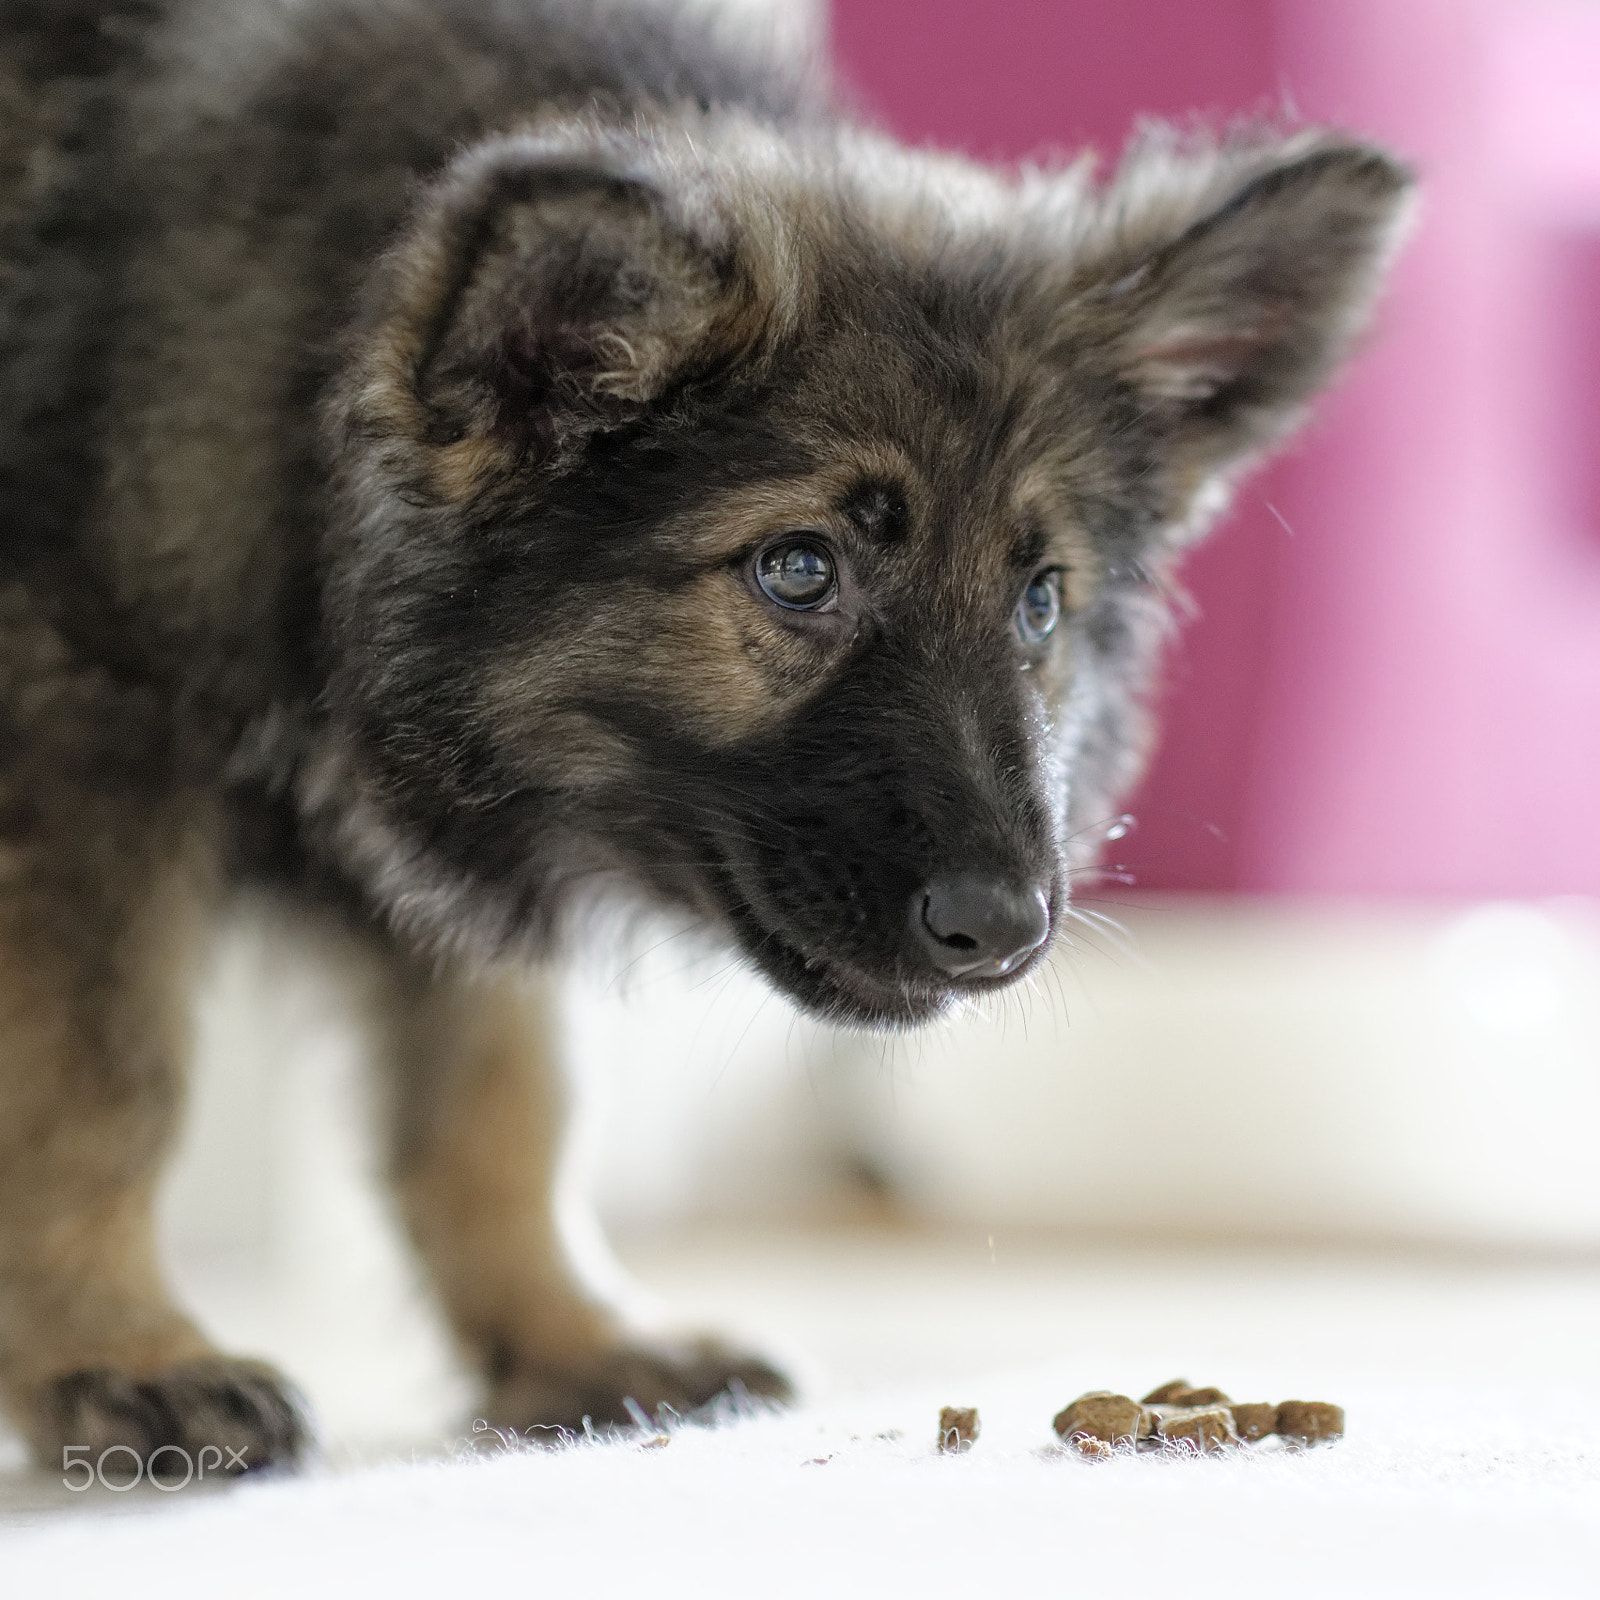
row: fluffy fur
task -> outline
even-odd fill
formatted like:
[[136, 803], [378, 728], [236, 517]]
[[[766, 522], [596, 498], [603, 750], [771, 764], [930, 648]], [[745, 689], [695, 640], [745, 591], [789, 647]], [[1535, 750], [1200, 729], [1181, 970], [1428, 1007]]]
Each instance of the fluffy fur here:
[[[903, 149], [831, 112], [824, 84], [688, 14], [571, 0], [3, 0], [0, 21], [0, 1389], [45, 1456], [73, 1443], [206, 1443], [225, 1413], [261, 1461], [292, 1458], [303, 1433], [279, 1379], [218, 1355], [170, 1303], [153, 1265], [147, 1204], [180, 1100], [187, 972], [217, 905], [245, 881], [338, 916], [388, 987], [380, 1032], [396, 1083], [395, 1172], [410, 1223], [499, 1420], [521, 1425], [623, 1415], [622, 1398], [694, 1406], [732, 1379], [778, 1393], [783, 1381], [753, 1357], [645, 1337], [575, 1280], [548, 1192], [558, 1132], [539, 1017], [517, 975], [592, 894], [620, 892], [701, 916], [798, 1003], [847, 1024], [906, 1025], [1019, 975], [1049, 944], [961, 972], [931, 896], [944, 883], [1038, 904], [1047, 931], [1145, 744], [1139, 698], [1162, 625], [1163, 575], [1249, 462], [1283, 436], [1360, 327], [1397, 233], [1409, 180], [1381, 151], [1319, 132], [1199, 141], [1152, 129], [1102, 189], [1083, 168], [1021, 178]], [[760, 554], [796, 534], [829, 552], [837, 579], [826, 606], [786, 611], [756, 581]], [[1040, 582], [1061, 595], [1063, 619], [1046, 640], [1018, 633], [1018, 599]]]

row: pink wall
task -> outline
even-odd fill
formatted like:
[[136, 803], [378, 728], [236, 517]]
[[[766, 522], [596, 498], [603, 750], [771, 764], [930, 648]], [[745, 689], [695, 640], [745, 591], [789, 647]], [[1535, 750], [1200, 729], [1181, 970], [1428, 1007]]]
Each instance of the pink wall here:
[[1003, 158], [1088, 142], [1114, 151], [1136, 112], [1225, 114], [1283, 107], [1383, 138], [1418, 161], [1427, 181], [1425, 222], [1403, 264], [1380, 331], [1290, 457], [1246, 488], [1233, 519], [1194, 560], [1189, 579], [1202, 614], [1171, 661], [1164, 750], [1136, 806], [1142, 827], [1124, 851], [1149, 886], [1482, 894], [1600, 892], [1600, 148], [1600, 9], [1572, 0], [834, 0], [836, 53], [869, 107], [904, 136]]

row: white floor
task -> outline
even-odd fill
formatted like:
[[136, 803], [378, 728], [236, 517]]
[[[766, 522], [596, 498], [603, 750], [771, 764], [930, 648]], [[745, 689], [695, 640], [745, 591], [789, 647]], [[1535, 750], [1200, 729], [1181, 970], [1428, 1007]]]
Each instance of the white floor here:
[[[218, 1494], [70, 1494], [52, 1477], [15, 1468], [0, 1481], [0, 1596], [375, 1594], [572, 1590], [599, 1595], [1067, 1594], [1097, 1587], [1110, 1594], [1600, 1595], [1600, 1265], [1592, 1261], [1075, 1247], [1035, 1237], [856, 1231], [696, 1233], [624, 1246], [633, 1268], [683, 1309], [766, 1333], [805, 1356], [812, 1398], [796, 1413], [676, 1436], [664, 1450], [625, 1444], [481, 1461], [449, 1460], [462, 1402], [434, 1333], [413, 1313], [375, 1305], [371, 1322], [308, 1304], [298, 1318], [220, 1275], [193, 1274], [190, 1288], [226, 1333], [287, 1362], [306, 1383], [330, 1430], [327, 1463], [299, 1483], [241, 1485]], [[1327, 1398], [1347, 1406], [1350, 1432], [1344, 1444], [1296, 1456], [1269, 1450], [1236, 1461], [1076, 1463], [1050, 1452], [1050, 1414], [1084, 1388], [1141, 1391], [1179, 1373], [1247, 1398]], [[940, 1404], [978, 1404], [985, 1431], [971, 1456], [941, 1460], [930, 1449]]]

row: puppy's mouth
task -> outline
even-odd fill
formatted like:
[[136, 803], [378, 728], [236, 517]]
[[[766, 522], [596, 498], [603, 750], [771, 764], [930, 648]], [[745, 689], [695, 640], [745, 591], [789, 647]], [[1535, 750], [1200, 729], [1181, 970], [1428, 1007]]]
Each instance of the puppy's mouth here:
[[950, 1006], [956, 996], [954, 986], [911, 977], [886, 978], [854, 965], [807, 954], [777, 929], [767, 926], [746, 902], [734, 902], [725, 911], [740, 947], [766, 978], [805, 1011], [833, 1024], [879, 1031], [912, 1028], [934, 1020]]
[[[860, 963], [808, 952], [772, 923], [763, 918], [749, 896], [739, 892], [737, 872], [727, 870], [728, 896], [722, 911], [742, 951], [769, 981], [806, 1012], [836, 1025], [875, 1031], [890, 1031], [915, 1028], [935, 1020], [961, 998], [977, 998], [1012, 987], [1046, 958], [1051, 942], [1049, 938], [1013, 968], [998, 976], [969, 976], [953, 981], [931, 974], [867, 968]], [[1057, 889], [1051, 894], [1050, 923], [1052, 930], [1058, 921]]]

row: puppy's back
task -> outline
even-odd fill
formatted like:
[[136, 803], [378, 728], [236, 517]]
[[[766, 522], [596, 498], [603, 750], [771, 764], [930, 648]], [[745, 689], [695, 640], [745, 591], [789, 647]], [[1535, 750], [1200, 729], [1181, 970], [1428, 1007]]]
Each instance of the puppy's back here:
[[551, 109], [740, 104], [777, 121], [803, 115], [818, 98], [806, 68], [677, 6], [622, 0], [0, 0], [0, 580], [21, 579], [49, 611], [75, 627], [88, 655], [113, 653], [147, 671], [172, 699], [201, 699], [247, 717], [269, 701], [314, 696], [306, 652], [320, 510], [315, 411], [360, 281], [399, 224], [419, 184], [470, 140]]

